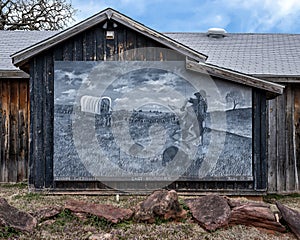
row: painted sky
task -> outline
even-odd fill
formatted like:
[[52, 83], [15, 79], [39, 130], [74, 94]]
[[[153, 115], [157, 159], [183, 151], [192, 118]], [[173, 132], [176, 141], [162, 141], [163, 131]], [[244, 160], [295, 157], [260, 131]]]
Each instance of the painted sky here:
[[205, 32], [212, 27], [221, 27], [232, 33], [242, 32], [255, 33], [300, 33], [300, 0], [202, 0], [107, 0], [71, 0], [74, 8], [78, 9], [75, 19], [78, 22], [91, 16], [108, 7], [111, 7], [149, 27], [161, 32]]
[[[82, 104], [81, 98], [84, 96], [91, 96], [92, 98], [109, 97], [112, 101], [112, 105], [113, 111], [122, 110], [131, 111], [141, 109], [165, 111], [165, 110], [178, 112], [184, 106], [190, 106], [191, 104], [185, 101], [191, 98], [195, 98], [194, 93], [200, 90], [205, 90], [208, 106], [208, 112], [219, 111], [224, 111], [233, 108], [232, 102], [226, 100], [227, 94], [231, 92], [235, 94], [235, 98], [239, 103], [238, 108], [250, 108], [252, 101], [251, 95], [252, 93], [251, 88], [247, 88], [239, 85], [235, 85], [230, 82], [219, 81], [206, 77], [199, 78], [199, 75], [184, 70], [184, 62], [171, 62], [167, 63], [157, 62], [150, 63], [144, 62], [85, 62], [55, 62], [55, 89], [54, 94], [55, 104], [64, 105]], [[95, 109], [91, 105], [82, 108], [86, 109]], [[89, 101], [88, 104], [95, 104], [95, 101]]]

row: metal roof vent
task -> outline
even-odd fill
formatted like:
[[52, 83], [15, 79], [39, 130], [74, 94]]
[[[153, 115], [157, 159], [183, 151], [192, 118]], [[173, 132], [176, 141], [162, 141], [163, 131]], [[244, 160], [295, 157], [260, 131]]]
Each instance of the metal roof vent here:
[[217, 38], [221, 38], [225, 37], [227, 33], [225, 29], [219, 28], [211, 28], [209, 29], [208, 29], [207, 33], [206, 33], [208, 37]]

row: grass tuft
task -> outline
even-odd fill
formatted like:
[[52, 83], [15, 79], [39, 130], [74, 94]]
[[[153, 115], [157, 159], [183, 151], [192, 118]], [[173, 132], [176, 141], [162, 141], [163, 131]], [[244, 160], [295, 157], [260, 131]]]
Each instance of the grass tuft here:
[[22, 189], [26, 189], [28, 186], [26, 182], [21, 182], [17, 183], [8, 183], [0, 184], [0, 187], [3, 188], [13, 188]]
[[106, 231], [106, 232], [111, 230], [115, 224], [114, 224], [110, 222], [104, 218], [99, 217], [94, 215], [88, 215], [87, 221], [85, 223], [95, 227], [99, 228], [104, 231]]
[[263, 197], [263, 199], [265, 202], [272, 203], [275, 201], [276, 201], [289, 198], [300, 198], [300, 194], [298, 193], [294, 193], [285, 195], [279, 194], [269, 194]]
[[0, 236], [1, 240], [3, 238], [9, 238], [9, 239], [13, 237], [15, 237], [21, 234], [20, 233], [20, 232], [11, 227], [5, 226], [3, 227], [1, 227], [0, 230]]
[[29, 192], [29, 193], [24, 194], [26, 195], [16, 195], [12, 198], [17, 199], [23, 199], [29, 201], [36, 200], [40, 200], [43, 196], [43, 195], [39, 193]]

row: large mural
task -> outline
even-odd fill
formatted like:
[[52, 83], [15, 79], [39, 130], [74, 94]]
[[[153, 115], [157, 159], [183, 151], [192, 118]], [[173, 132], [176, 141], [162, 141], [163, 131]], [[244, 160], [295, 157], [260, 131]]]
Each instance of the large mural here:
[[156, 180], [173, 181], [178, 179], [185, 180], [206, 180], [211, 179], [252, 180], [252, 92], [251, 88], [220, 80], [214, 80], [208, 76], [187, 71], [184, 62], [55, 62], [54, 103], [54, 180], [82, 180], [97, 179], [102, 181], [117, 180]]

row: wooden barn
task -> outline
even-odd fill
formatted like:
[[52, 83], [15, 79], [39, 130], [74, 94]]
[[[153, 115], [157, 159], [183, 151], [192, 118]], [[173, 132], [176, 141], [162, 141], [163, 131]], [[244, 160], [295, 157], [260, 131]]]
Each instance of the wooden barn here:
[[12, 63], [10, 55], [16, 51], [21, 50], [46, 38], [54, 34], [53, 32], [42, 32], [34, 31], [30, 32], [12, 31], [0, 31], [0, 90], [1, 94], [0, 99], [0, 117], [1, 127], [0, 144], [1, 148], [0, 159], [0, 182], [15, 182], [24, 181], [28, 176], [28, 170], [29, 124], [30, 111], [29, 96], [29, 75], [23, 71], [16, 68]]
[[[20, 76], [2, 80], [1, 117], [2, 134], [1, 141], [1, 181], [19, 181], [26, 177], [27, 154], [29, 154], [28, 171], [29, 186], [36, 190], [51, 189], [57, 191], [112, 191], [116, 190], [127, 191], [151, 190], [161, 186], [183, 192], [217, 192], [229, 194], [263, 194], [267, 192], [299, 192], [299, 112], [297, 79], [300, 69], [297, 65], [300, 48], [300, 36], [283, 34], [228, 34], [222, 31], [211, 30], [206, 33], [160, 33], [145, 26], [112, 9], [106, 9], [98, 14], [70, 28], [58, 33], [31, 33], [37, 36], [44, 34], [39, 40], [12, 55], [13, 64], [21, 70], [11, 67]], [[26, 87], [20, 87], [23, 80]], [[30, 134], [28, 143], [28, 129]]]

